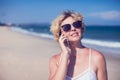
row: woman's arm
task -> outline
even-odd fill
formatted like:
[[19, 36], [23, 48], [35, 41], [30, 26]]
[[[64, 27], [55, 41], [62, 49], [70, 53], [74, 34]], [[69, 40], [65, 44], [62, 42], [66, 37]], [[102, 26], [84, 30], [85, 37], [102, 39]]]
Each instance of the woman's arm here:
[[98, 67], [97, 74], [98, 80], [108, 80], [107, 76], [107, 72], [106, 63], [104, 56], [101, 54], [97, 57], [98, 59], [97, 63], [98, 61], [97, 65]]
[[57, 67], [56, 65], [57, 61], [56, 63], [57, 59], [54, 57], [52, 57], [50, 61], [50, 75], [49, 80], [65, 80], [66, 74], [67, 74], [67, 70], [69, 58], [71, 51], [68, 45], [67, 47], [64, 43], [66, 39], [67, 41], [67, 38], [62, 34], [59, 39], [59, 43], [62, 51], [61, 52], [59, 60], [59, 63]]
[[57, 58], [56, 60], [55, 56], [51, 58], [50, 63], [50, 73], [49, 80], [65, 80], [66, 75], [67, 71], [68, 61], [68, 57], [65, 55], [61, 55], [61, 59], [62, 58], [57, 67], [57, 64], [56, 66], [57, 60], [56, 62]]

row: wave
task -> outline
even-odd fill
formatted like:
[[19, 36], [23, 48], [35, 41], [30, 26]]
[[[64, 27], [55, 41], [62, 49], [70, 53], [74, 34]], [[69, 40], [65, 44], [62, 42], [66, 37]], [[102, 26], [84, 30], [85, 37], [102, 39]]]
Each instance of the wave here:
[[[117, 42], [113, 41], [108, 41], [102, 40], [98, 40], [87, 38], [83, 38], [82, 41], [83, 43], [93, 45], [99, 46], [103, 47], [112, 48], [120, 49], [120, 42], [115, 41]], [[53, 35], [46, 33], [41, 33], [33, 32], [33, 30], [28, 30], [30, 31], [23, 29], [22, 29], [19, 27], [11, 27], [11, 30], [14, 31], [22, 32], [22, 33], [31, 35], [41, 37], [50, 38], [48, 39], [53, 39]]]
[[39, 33], [35, 32], [34, 33], [32, 29], [28, 30], [22, 29], [18, 27], [11, 27], [11, 30], [14, 31], [21, 32], [22, 33], [31, 35], [35, 36], [48, 38], [53, 39], [53, 36], [49, 34], [43, 33]]
[[105, 47], [116, 48], [120, 48], [120, 42], [109, 41], [97, 40], [93, 39], [89, 39], [85, 38], [84, 40], [83, 38], [83, 43], [89, 44], [102, 46]]

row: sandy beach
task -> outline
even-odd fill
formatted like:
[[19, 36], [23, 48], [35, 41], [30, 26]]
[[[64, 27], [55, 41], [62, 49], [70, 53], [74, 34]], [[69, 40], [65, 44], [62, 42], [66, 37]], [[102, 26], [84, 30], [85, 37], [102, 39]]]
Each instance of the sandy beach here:
[[[0, 80], [48, 80], [49, 72], [49, 60], [51, 56], [59, 52], [60, 50], [58, 45], [55, 41], [43, 38], [33, 36], [18, 32], [11, 31], [8, 27], [4, 27], [0, 26]], [[108, 80], [120, 80], [120, 68], [119, 70], [120, 63], [120, 59], [118, 56], [117, 58], [111, 55], [102, 53], [105, 55], [105, 56], [107, 64], [108, 74]], [[103, 50], [102, 52], [104, 52]]]

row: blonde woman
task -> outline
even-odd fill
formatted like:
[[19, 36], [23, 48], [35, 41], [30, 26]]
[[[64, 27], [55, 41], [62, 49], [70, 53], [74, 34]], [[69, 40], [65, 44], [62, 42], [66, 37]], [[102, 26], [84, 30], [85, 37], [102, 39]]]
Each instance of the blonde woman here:
[[83, 45], [82, 45], [81, 41], [83, 34], [85, 28], [82, 15], [80, 13], [76, 13], [72, 11], [65, 11], [53, 21], [51, 27], [51, 31], [53, 34], [56, 40], [57, 41], [58, 41], [61, 48], [61, 52], [51, 57], [50, 62], [50, 71], [49, 80], [107, 80], [107, 72], [105, 59], [103, 55], [98, 51], [97, 50], [86, 47]]

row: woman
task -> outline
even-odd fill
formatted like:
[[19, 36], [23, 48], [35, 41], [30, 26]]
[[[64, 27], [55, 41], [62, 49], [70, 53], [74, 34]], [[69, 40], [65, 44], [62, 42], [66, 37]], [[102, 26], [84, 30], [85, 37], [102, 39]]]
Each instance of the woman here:
[[50, 73], [49, 80], [107, 80], [107, 74], [106, 63], [104, 57], [99, 51], [86, 47], [82, 45], [81, 41], [85, 27], [83, 21], [82, 16], [80, 13], [76, 13], [72, 11], [66, 11], [64, 12], [54, 20], [51, 26], [51, 31], [53, 34], [56, 40], [58, 41], [61, 48], [61, 52], [60, 53], [55, 55], [51, 57], [50, 62]]

